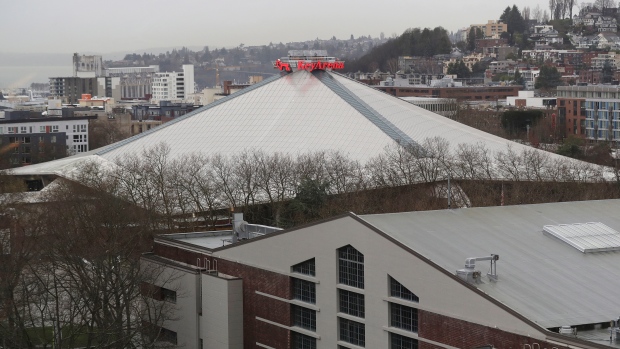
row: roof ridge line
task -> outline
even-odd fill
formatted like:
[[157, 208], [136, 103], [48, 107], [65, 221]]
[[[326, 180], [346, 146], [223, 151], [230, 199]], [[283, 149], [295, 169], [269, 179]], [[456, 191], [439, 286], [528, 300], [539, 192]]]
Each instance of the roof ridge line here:
[[326, 72], [321, 70], [319, 71], [313, 71], [312, 74], [347, 103], [359, 112], [388, 136], [401, 145], [409, 145], [423, 150], [423, 147], [411, 138], [404, 132], [395, 125], [385, 118], [357, 96], [353, 92], [337, 81], [330, 75]]
[[170, 126], [195, 115], [202, 112], [218, 106], [221, 104], [252, 91], [259, 87], [266, 85], [286, 75], [288, 73], [280, 73], [273, 76], [258, 83], [249, 86], [225, 97], [208, 104], [182, 116], [160, 125], [145, 132], [140, 133], [131, 137], [103, 147], [99, 151], [95, 151], [94, 155], [102, 155], [134, 141], [158, 131], [166, 127]]

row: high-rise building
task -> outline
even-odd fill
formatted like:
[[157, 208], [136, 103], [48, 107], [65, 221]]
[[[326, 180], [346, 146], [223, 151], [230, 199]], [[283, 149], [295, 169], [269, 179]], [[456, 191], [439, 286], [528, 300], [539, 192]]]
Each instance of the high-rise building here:
[[99, 91], [98, 78], [94, 77], [50, 77], [50, 93], [51, 97], [62, 100], [62, 103], [69, 104], [77, 104], [83, 93], [84, 94], [89, 94], [95, 96], [104, 95], [105, 91]]
[[98, 55], [78, 55], [78, 53], [74, 53], [73, 58], [73, 77], [92, 78], [101, 76], [103, 72], [103, 65], [102, 56]]
[[147, 67], [127, 67], [107, 68], [104, 72], [105, 77], [99, 78], [99, 85], [105, 89], [105, 96], [113, 98], [116, 100], [139, 99], [143, 99], [147, 100], [151, 98], [152, 92], [152, 85], [154, 76], [159, 70], [159, 65], [151, 65]]
[[194, 66], [190, 64], [182, 65], [182, 72], [164, 72], [156, 73], [153, 79], [152, 88], [153, 95], [152, 98], [153, 101], [160, 101], [164, 100], [173, 101], [181, 101], [186, 100], [189, 96], [195, 92], [194, 85]]

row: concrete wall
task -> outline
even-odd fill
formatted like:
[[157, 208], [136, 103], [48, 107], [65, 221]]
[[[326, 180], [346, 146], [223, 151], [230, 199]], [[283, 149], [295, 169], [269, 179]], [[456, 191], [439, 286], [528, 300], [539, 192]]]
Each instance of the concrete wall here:
[[157, 306], [165, 313], [162, 327], [177, 333], [177, 345], [185, 349], [201, 349], [199, 345], [199, 298], [200, 276], [197, 270], [191, 270], [191, 268], [180, 268], [172, 266], [166, 266], [143, 259], [141, 262], [141, 267], [145, 275], [156, 275], [155, 280], [146, 280], [148, 283], [171, 290], [176, 292], [176, 302], [161, 301]]
[[200, 335], [203, 340], [204, 348], [217, 349], [239, 349], [243, 348], [243, 280], [236, 278], [229, 278], [219, 277], [214, 274], [202, 274], [202, 314], [200, 326]]

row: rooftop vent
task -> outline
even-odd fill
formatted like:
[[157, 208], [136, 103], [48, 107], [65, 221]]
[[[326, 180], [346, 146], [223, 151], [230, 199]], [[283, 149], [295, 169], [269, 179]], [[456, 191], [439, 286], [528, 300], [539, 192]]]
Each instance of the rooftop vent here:
[[620, 250], [620, 233], [600, 222], [591, 222], [589, 223], [561, 224], [562, 225], [547, 225], [543, 227], [543, 232], [559, 239], [583, 253], [588, 253]]
[[482, 283], [481, 279], [482, 275], [480, 271], [475, 270], [476, 261], [491, 261], [489, 272], [487, 274], [488, 278], [493, 281], [497, 281], [498, 279], [496, 268], [496, 263], [499, 259], [499, 255], [491, 254], [490, 256], [484, 257], [471, 257], [466, 259], [465, 264], [465, 268], [458, 270], [455, 274], [465, 281], [472, 283]]

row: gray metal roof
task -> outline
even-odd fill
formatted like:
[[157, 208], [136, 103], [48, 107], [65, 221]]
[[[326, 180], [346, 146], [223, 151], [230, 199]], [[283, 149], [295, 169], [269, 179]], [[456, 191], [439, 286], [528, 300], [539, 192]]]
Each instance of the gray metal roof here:
[[[620, 262], [620, 251], [583, 253], [567, 244], [543, 232], [543, 226], [598, 221], [614, 229], [620, 230], [620, 200], [590, 201], [432, 211], [360, 216], [364, 220], [452, 273], [464, 267], [465, 258], [487, 256], [492, 253], [500, 256], [497, 266], [498, 282], [492, 282], [485, 276], [477, 287], [491, 296], [545, 328], [607, 322], [620, 314], [620, 278], [617, 273]], [[477, 268], [485, 275], [488, 268], [487, 262], [477, 262]]]

